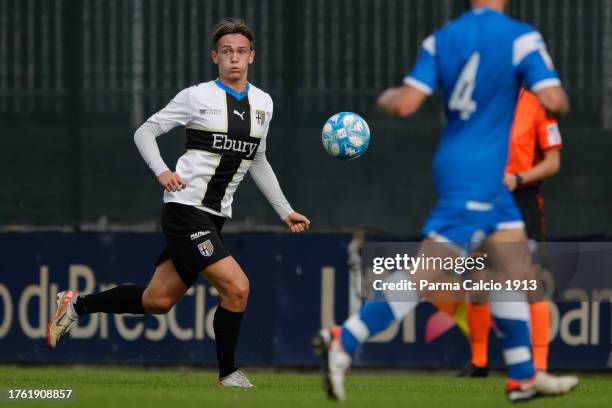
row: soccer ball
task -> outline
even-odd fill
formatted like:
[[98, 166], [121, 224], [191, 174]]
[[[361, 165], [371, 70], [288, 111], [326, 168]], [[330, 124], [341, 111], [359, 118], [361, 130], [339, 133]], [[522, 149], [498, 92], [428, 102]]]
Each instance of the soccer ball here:
[[356, 113], [348, 112], [341, 112], [334, 115], [326, 121], [322, 133], [322, 142], [325, 149], [331, 156], [344, 160], [351, 160], [361, 157], [366, 151], [370, 142], [370, 131], [368, 126], [364, 119]]

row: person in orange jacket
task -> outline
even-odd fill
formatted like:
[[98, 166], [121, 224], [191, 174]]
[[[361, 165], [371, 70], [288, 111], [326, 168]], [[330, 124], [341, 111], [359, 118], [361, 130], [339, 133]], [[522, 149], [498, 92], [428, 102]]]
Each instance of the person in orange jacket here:
[[[512, 193], [521, 212], [532, 250], [536, 250], [538, 242], [545, 241], [546, 235], [546, 228], [543, 197], [540, 191], [542, 181], [556, 174], [560, 168], [560, 151], [562, 147], [562, 141], [557, 121], [553, 118], [549, 117], [535, 95], [523, 89], [519, 96], [511, 136], [511, 143], [508, 162], [505, 173], [504, 183]], [[471, 350], [471, 361], [459, 375], [473, 377], [483, 377], [488, 375], [488, 341], [491, 324], [491, 318], [488, 302], [467, 302], [467, 320]], [[530, 299], [532, 349], [534, 365], [537, 370], [548, 371], [548, 359], [550, 320], [548, 301], [540, 299]]]

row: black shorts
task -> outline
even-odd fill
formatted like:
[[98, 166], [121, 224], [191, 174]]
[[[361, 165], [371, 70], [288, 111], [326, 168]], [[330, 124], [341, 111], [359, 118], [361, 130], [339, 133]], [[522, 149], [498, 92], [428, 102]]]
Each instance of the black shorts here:
[[208, 213], [192, 206], [175, 203], [166, 203], [163, 207], [161, 217], [161, 226], [167, 241], [166, 245], [156, 262], [156, 266], [167, 260], [171, 259], [180, 277], [188, 287], [192, 286], [201, 271], [216, 262], [230, 255], [222, 241], [221, 231], [225, 218]]
[[528, 238], [537, 242], [545, 241], [545, 219], [544, 214], [543, 199], [538, 186], [533, 186], [517, 189], [513, 193], [516, 203], [521, 212]]

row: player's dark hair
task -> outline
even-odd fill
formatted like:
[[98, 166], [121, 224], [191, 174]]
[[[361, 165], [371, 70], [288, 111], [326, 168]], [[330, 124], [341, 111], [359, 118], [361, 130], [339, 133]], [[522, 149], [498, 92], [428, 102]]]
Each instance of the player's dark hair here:
[[213, 49], [217, 49], [217, 44], [220, 38], [228, 34], [240, 34], [246, 37], [250, 42], [251, 49], [254, 49], [254, 36], [253, 32], [250, 27], [246, 24], [244, 20], [235, 18], [224, 18], [223, 20], [216, 24], [212, 31], [212, 43]]

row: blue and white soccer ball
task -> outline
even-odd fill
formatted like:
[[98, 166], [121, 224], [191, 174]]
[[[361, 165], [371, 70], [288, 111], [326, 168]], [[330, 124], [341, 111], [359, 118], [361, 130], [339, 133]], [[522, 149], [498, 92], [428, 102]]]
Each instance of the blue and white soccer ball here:
[[351, 160], [361, 157], [366, 151], [370, 142], [370, 131], [366, 122], [362, 117], [355, 113], [349, 112], [340, 112], [328, 119], [323, 128], [322, 135], [322, 142], [325, 149], [331, 156], [344, 160]]

